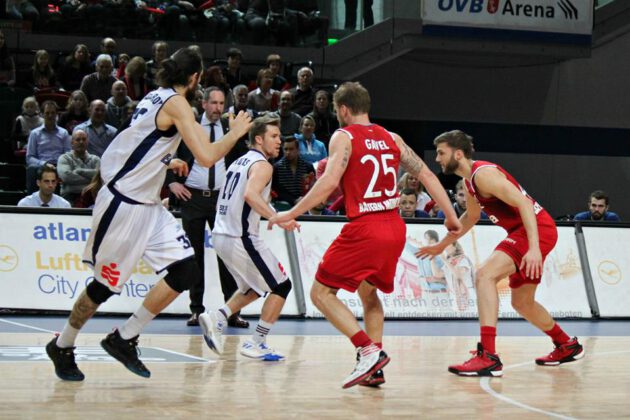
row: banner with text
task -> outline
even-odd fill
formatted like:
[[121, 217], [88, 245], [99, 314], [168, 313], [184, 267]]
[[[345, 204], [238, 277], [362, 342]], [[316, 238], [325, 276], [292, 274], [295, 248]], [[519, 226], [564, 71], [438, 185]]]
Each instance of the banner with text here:
[[[407, 224], [407, 243], [399, 260], [394, 281], [395, 285], [394, 292], [389, 295], [378, 292], [383, 304], [386, 317], [403, 318], [474, 318], [478, 317], [474, 277], [475, 269], [491, 254], [495, 247], [505, 236], [505, 232], [497, 226], [477, 226], [455, 244], [447, 248], [443, 255], [430, 260], [417, 259], [414, 254], [420, 246], [441, 238], [447, 233], [442, 225]], [[551, 312], [554, 317], [591, 317], [573, 227], [560, 227], [558, 244], [546, 260], [542, 281], [537, 290], [536, 299]], [[325, 251], [341, 230], [343, 223], [302, 222], [301, 232], [295, 234], [302, 278], [306, 295], [311, 287], [317, 267]], [[511, 294], [507, 278], [500, 281], [498, 285], [500, 300], [499, 316], [503, 318], [521, 317], [511, 308]], [[362, 305], [357, 295], [340, 289], [338, 296], [357, 316], [362, 316]], [[307, 298], [306, 302], [307, 316], [317, 318], [323, 316]]]
[[582, 227], [583, 231], [593, 284], [599, 308], [600, 316], [610, 317], [630, 316], [630, 251], [628, 247], [630, 243], [630, 229], [603, 227]]
[[488, 30], [519, 31], [565, 34], [574, 35], [576, 41], [582, 38], [589, 40], [592, 33], [593, 21], [593, 0], [424, 0], [422, 4], [422, 15], [423, 25], [430, 29], [434, 26], [441, 26], [467, 28], [476, 28]]
[[[16, 214], [4, 213], [0, 221], [0, 285], [3, 291], [0, 295], [0, 308], [55, 310], [70, 310], [76, 298], [93, 278], [92, 268], [82, 263], [82, 254], [91, 229], [91, 217], [82, 215], [32, 214]], [[121, 295], [112, 297], [98, 309], [102, 312], [130, 313], [136, 310], [148, 292], [159, 279], [152, 268], [143, 261], [139, 261], [133, 275], [125, 285]], [[205, 284], [204, 303], [207, 309], [215, 309], [224, 304], [220, 286], [216, 256], [212, 247], [210, 232], [206, 231], [205, 250]], [[271, 231], [266, 231], [266, 222], [261, 224], [261, 236], [287, 270], [291, 269], [283, 230], [275, 228]], [[189, 297], [186, 291], [166, 308], [164, 313], [189, 314]], [[296, 297], [291, 292], [284, 307], [283, 314], [297, 315]], [[259, 299], [243, 310], [243, 314], [259, 314], [264, 300]], [[120, 238], [129, 241], [133, 238]]]

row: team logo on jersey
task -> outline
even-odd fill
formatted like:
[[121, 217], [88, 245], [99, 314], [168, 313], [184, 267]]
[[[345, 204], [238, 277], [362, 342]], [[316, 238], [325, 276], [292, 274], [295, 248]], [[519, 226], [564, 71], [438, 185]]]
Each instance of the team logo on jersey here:
[[110, 263], [109, 265], [103, 265], [101, 269], [101, 277], [105, 280], [107, 280], [108, 284], [112, 286], [116, 286], [119, 280], [120, 276], [120, 271], [116, 270], [118, 264], [114, 263]]

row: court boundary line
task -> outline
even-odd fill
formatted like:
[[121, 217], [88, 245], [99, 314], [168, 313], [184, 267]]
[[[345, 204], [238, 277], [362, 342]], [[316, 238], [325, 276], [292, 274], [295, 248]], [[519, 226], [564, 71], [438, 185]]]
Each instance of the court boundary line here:
[[13, 325], [26, 328], [31, 329], [38, 331], [43, 332], [54, 334], [57, 332], [55, 331], [49, 330], [25, 324], [12, 321], [9, 321], [5, 319], [0, 318], [0, 322], [2, 322]]
[[[546, 415], [552, 417], [568, 420], [575, 420], [577, 418], [548, 411], [535, 407], [526, 404], [509, 397], [492, 389], [490, 385], [490, 377], [482, 377], [480, 380], [480, 386], [486, 393], [499, 400], [526, 410]], [[595, 356], [630, 353], [628, 350], [622, 350], [618, 351], [614, 351], [597, 353], [589, 353], [589, 356]], [[532, 361], [525, 362], [506, 366], [502, 370], [509, 370], [532, 364]]]

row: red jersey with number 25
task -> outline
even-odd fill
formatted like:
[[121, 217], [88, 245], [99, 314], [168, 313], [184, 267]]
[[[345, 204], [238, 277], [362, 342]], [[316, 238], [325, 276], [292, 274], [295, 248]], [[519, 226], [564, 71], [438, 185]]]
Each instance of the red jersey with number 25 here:
[[352, 144], [352, 150], [346, 170], [341, 181], [341, 186], [344, 195], [346, 214], [350, 220], [367, 214], [393, 210], [398, 211], [399, 195], [397, 189], [397, 177], [400, 159], [400, 151], [394, 140], [393, 135], [382, 127], [375, 124], [365, 125], [353, 124], [340, 129], [350, 137]]
[[486, 198], [478, 194], [475, 182], [475, 176], [479, 171], [489, 167], [496, 168], [506, 176], [507, 180], [517, 187], [522, 194], [526, 196], [531, 203], [539, 226], [546, 225], [555, 225], [554, 221], [544, 208], [533, 199], [507, 171], [498, 165], [487, 161], [475, 161], [471, 168], [471, 180], [465, 179], [465, 185], [468, 191], [476, 200], [492, 222], [510, 232], [518, 228], [523, 226], [522, 218], [517, 207], [513, 207], [506, 203], [495, 197]]

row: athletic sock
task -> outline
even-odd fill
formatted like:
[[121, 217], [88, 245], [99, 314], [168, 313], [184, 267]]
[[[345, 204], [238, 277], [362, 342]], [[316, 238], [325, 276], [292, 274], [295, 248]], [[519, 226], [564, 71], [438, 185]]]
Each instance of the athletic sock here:
[[75, 343], [78, 334], [80, 330], [73, 327], [69, 324], [69, 321], [67, 321], [62, 331], [57, 338], [56, 345], [61, 348], [66, 348], [73, 347]]
[[228, 319], [232, 314], [232, 312], [228, 305], [226, 304], [217, 311], [217, 315], [219, 316], [219, 321], [224, 321], [222, 322], [226, 323]]
[[156, 315], [148, 311], [143, 304], [138, 309], [125, 323], [120, 329], [119, 327], [119, 333], [121, 337], [126, 340], [130, 339], [140, 334], [141, 331]]
[[556, 322], [553, 327], [553, 328], [547, 331], [544, 331], [552, 340], [556, 345], [560, 345], [564, 344], [570, 340], [570, 338], [562, 329]]
[[273, 323], [266, 322], [260, 319], [255, 331], [252, 337], [253, 341], [258, 344], [264, 343], [268, 334], [270, 330], [273, 325]]
[[488, 326], [481, 326], [480, 331], [482, 348], [489, 353], [494, 354], [496, 353], [495, 345], [496, 331], [496, 327]]
[[352, 343], [355, 347], [366, 347], [372, 344], [373, 344], [371, 340], [367, 334], [362, 330], [361, 330], [354, 335], [353, 335], [350, 339]]
[[378, 347], [381, 351], [382, 350], [383, 346], [382, 342], [374, 342], [374, 345]]

